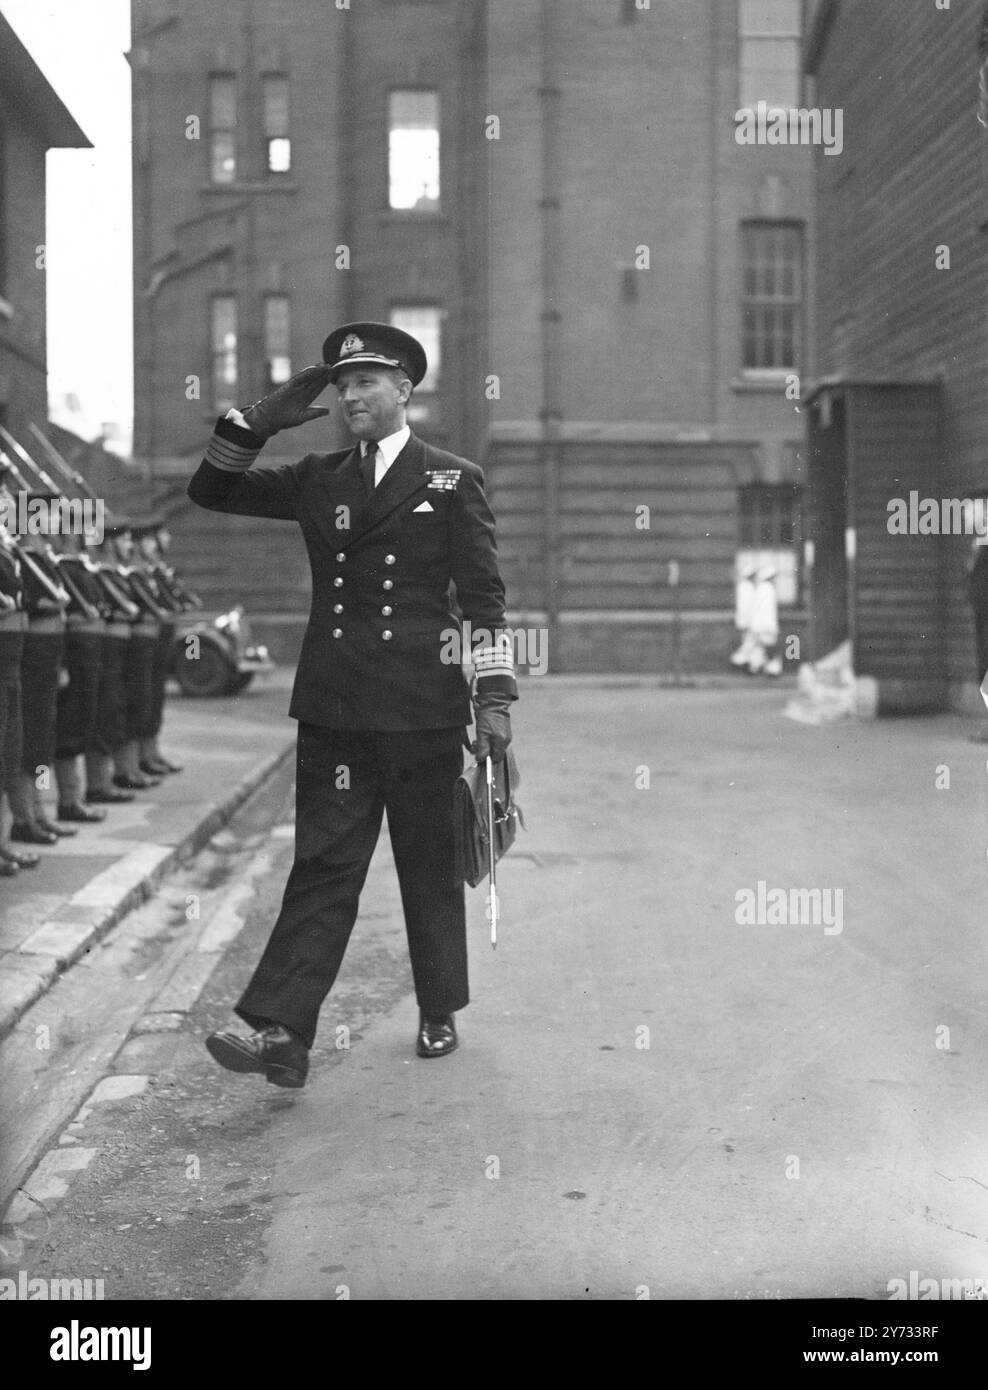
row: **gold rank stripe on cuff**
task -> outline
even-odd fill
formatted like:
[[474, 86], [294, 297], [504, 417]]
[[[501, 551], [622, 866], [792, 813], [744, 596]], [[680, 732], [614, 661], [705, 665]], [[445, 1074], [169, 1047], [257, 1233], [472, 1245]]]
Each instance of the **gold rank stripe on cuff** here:
[[480, 647], [473, 652], [472, 657], [475, 674], [478, 680], [488, 676], [505, 675], [515, 676], [515, 669], [512, 652], [509, 646], [503, 645]]
[[208, 463], [223, 471], [242, 472], [249, 468], [261, 451], [258, 447], [242, 446], [214, 432], [206, 451], [205, 458]]

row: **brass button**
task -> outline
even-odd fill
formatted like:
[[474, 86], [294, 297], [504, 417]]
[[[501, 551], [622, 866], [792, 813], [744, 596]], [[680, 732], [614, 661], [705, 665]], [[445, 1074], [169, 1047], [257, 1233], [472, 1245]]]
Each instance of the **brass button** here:
[[390, 617], [393, 612], [393, 608], [389, 605], [384, 605], [381, 610], [382, 615], [386, 617]]
[[387, 641], [391, 640], [393, 636], [392, 630], [385, 629], [382, 633], [382, 640]]
[[392, 554], [387, 554], [384, 558], [385, 564], [392, 565], [396, 563], [396, 557]]
[[337, 553], [335, 558], [338, 563], [344, 562], [346, 558], [346, 553], [342, 552]]
[[337, 639], [341, 638], [343, 634], [342, 629], [335, 628], [332, 633], [333, 638]]
[[334, 587], [338, 588], [343, 586], [343, 581], [342, 577], [337, 576], [334, 580]]
[[333, 609], [334, 613], [339, 614], [343, 612], [343, 604], [336, 604]]
[[385, 590], [389, 590], [393, 589], [394, 585], [393, 581], [389, 580], [384, 580], [382, 586]]

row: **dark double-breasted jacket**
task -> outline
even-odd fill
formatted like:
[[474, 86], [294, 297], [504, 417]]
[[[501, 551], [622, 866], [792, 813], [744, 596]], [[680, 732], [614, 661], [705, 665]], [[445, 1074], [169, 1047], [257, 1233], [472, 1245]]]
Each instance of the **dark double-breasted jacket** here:
[[[462, 672], [459, 622], [452, 609], [450, 584], [473, 633], [494, 637], [505, 625], [504, 588], [498, 571], [494, 518], [484, 492], [482, 470], [472, 462], [436, 448], [412, 435], [372, 494], [360, 476], [359, 447], [327, 454], [310, 454], [292, 465], [248, 466], [260, 448], [256, 436], [226, 419], [220, 421], [206, 456], [187, 487], [191, 500], [210, 510], [296, 522], [301, 529], [312, 572], [311, 605], [289, 711], [299, 721], [336, 729], [394, 731], [462, 726], [470, 722], [469, 691]], [[487, 674], [484, 687], [516, 694], [513, 676], [507, 671]]]

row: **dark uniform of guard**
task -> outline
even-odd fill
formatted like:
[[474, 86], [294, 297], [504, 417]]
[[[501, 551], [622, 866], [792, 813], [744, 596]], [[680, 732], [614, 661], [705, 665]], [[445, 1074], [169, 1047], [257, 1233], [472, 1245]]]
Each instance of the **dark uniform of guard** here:
[[155, 584], [134, 561], [134, 531], [142, 524], [136, 521], [116, 534], [115, 542], [120, 563], [117, 570], [118, 577], [126, 586], [128, 595], [137, 609], [126, 650], [123, 675], [125, 694], [125, 740], [114, 752], [114, 786], [127, 791], [143, 790], [160, 784], [161, 775], [144, 772], [139, 766], [141, 742], [147, 737], [154, 720], [154, 669], [164, 613]]
[[127, 694], [125, 684], [125, 670], [132, 627], [140, 618], [141, 610], [131, 597], [116, 546], [115, 535], [128, 533], [129, 522], [119, 518], [106, 526], [103, 541], [96, 556], [98, 579], [103, 595], [103, 613], [105, 624], [101, 647], [100, 680], [95, 734], [86, 752], [86, 804], [128, 802], [134, 799], [133, 792], [117, 788], [113, 782], [116, 758], [127, 741]]
[[70, 597], [63, 659], [66, 679], [58, 693], [56, 730], [55, 775], [58, 792], [57, 819], [64, 822], [98, 822], [106, 817], [103, 808], [85, 805], [81, 760], [93, 748], [97, 731], [101, 667], [106, 622], [104, 616], [105, 597], [98, 575], [98, 567], [79, 543], [74, 549], [64, 548], [57, 557], [59, 576]]
[[[20, 768], [7, 770], [7, 790], [13, 816], [11, 839], [16, 842], [51, 845], [60, 837], [77, 833], [48, 819], [40, 793], [50, 782], [56, 751], [57, 700], [66, 629], [66, 612], [70, 601], [43, 535], [29, 534], [17, 543], [24, 581], [28, 622], [21, 660], [22, 714], [22, 743]], [[47, 504], [57, 500], [57, 493], [33, 492], [29, 502], [40, 500]]]
[[185, 588], [164, 559], [169, 539], [167, 529], [162, 519], [154, 517], [134, 527], [133, 534], [138, 546], [140, 565], [153, 589], [161, 613], [160, 628], [151, 667], [151, 692], [145, 727], [139, 743], [139, 768], [147, 775], [156, 776], [183, 771], [181, 767], [162, 753], [159, 740], [163, 724], [167, 681], [172, 661], [178, 616], [202, 605], [198, 598]]
[[[5, 790], [8, 775], [20, 770], [22, 741], [21, 666], [24, 639], [28, 624], [21, 563], [11, 534], [0, 522], [0, 877], [14, 877], [21, 868], [38, 866], [39, 857], [36, 853], [14, 851], [9, 844], [9, 815]], [[6, 501], [14, 501], [3, 482], [3, 470], [0, 466], [0, 494]]]
[[[475, 654], [478, 754], [503, 757], [511, 733], [506, 708], [517, 695], [510, 653], [496, 638], [505, 625], [504, 591], [497, 564], [494, 525], [478, 465], [417, 439], [404, 425], [405, 404], [426, 370], [425, 352], [416, 340], [387, 325], [360, 323], [338, 329], [324, 344], [324, 366], [308, 368], [253, 407], [220, 420], [205, 459], [188, 487], [191, 500], [212, 510], [291, 521], [300, 526], [312, 570], [312, 603], [289, 711], [298, 721], [295, 860], [270, 942], [235, 1012], [257, 1031], [249, 1038], [214, 1033], [207, 1044], [216, 1060], [233, 1071], [258, 1071], [280, 1086], [304, 1085], [318, 1013], [340, 967], [385, 809], [399, 879], [420, 1020], [417, 1047], [420, 1057], [446, 1056], [457, 1044], [453, 1014], [468, 1003], [464, 891], [455, 879], [452, 794], [463, 765], [464, 726], [470, 722], [470, 699], [454, 637], [461, 631], [450, 604], [451, 580], [464, 616], [486, 640]], [[279, 467], [251, 467], [266, 436], [329, 413], [310, 404], [330, 381], [337, 383], [342, 409], [358, 446]]]

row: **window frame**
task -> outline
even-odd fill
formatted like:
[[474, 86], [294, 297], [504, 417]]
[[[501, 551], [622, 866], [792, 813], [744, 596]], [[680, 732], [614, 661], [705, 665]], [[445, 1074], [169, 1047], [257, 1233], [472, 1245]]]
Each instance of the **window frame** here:
[[[739, 224], [740, 242], [739, 255], [739, 367], [742, 381], [756, 382], [760, 380], [773, 381], [800, 371], [806, 344], [807, 276], [807, 247], [806, 224], [801, 218], [743, 218]], [[790, 230], [798, 235], [798, 257], [795, 263], [798, 280], [798, 292], [788, 298], [778, 295], [771, 299], [763, 294], [749, 295], [745, 284], [750, 265], [759, 263], [751, 262], [747, 255], [748, 233], [757, 230]], [[789, 306], [795, 309], [792, 328], [793, 360], [788, 364], [769, 365], [763, 362], [753, 365], [746, 363], [746, 352], [749, 336], [747, 317], [751, 304]]]
[[[227, 187], [236, 183], [240, 170], [240, 164], [237, 137], [237, 121], [240, 99], [238, 80], [236, 72], [216, 70], [208, 73], [207, 86], [208, 138], [207, 144], [209, 167], [209, 184], [219, 187]], [[216, 110], [214, 96], [216, 85], [221, 81], [231, 84], [233, 99], [232, 105], [233, 111], [232, 122], [229, 126], [215, 123]], [[230, 144], [230, 157], [232, 161], [232, 170], [229, 178], [217, 176], [216, 148], [219, 137], [228, 137]]]
[[[292, 103], [289, 73], [279, 70], [272, 70], [261, 74], [261, 119], [265, 177], [284, 178], [292, 174], [294, 152], [291, 132], [292, 124]], [[270, 83], [280, 82], [284, 86], [285, 130], [283, 134], [272, 134], [269, 129], [269, 121], [268, 92]], [[283, 169], [272, 168], [271, 157], [272, 144], [278, 140], [286, 141], [288, 158], [287, 167]]]
[[[263, 343], [266, 390], [270, 390], [288, 380], [292, 373], [292, 354], [293, 308], [291, 296], [283, 291], [270, 291], [264, 294], [263, 313]], [[284, 303], [285, 311], [285, 329], [286, 349], [283, 355], [272, 352], [270, 309], [274, 302]], [[278, 380], [274, 379], [271, 368], [275, 356], [284, 356], [287, 361], [287, 374]]]
[[[441, 217], [443, 213], [443, 195], [444, 173], [442, 121], [444, 104], [440, 87], [419, 84], [413, 85], [389, 86], [385, 94], [386, 125], [385, 164], [385, 208], [390, 216], [411, 219], [424, 219]], [[395, 128], [392, 124], [392, 98], [400, 94], [434, 96], [436, 105], [436, 177], [438, 194], [433, 206], [423, 208], [395, 206], [392, 202], [392, 134]]]
[[428, 359], [428, 366], [425, 378], [415, 389], [415, 394], [433, 399], [439, 395], [443, 388], [444, 348], [444, 323], [447, 315], [443, 305], [437, 301], [420, 299], [415, 301], [403, 300], [390, 303], [388, 314], [388, 321], [391, 326], [399, 328], [413, 336], [417, 336], [413, 330], [401, 323], [395, 323], [395, 314], [431, 311], [435, 313], [436, 320], [438, 351], [434, 354], [429, 353], [427, 344], [423, 344]]
[[[758, 101], [765, 101], [768, 114], [802, 108], [805, 89], [805, 77], [802, 67], [802, 47], [806, 26], [805, 5], [802, 0], [795, 0], [797, 13], [797, 30], [745, 30], [744, 25], [744, 0], [738, 0], [737, 15], [738, 58], [737, 69], [737, 93], [739, 110], [756, 109]], [[745, 45], [754, 43], [769, 43], [792, 46], [795, 51], [794, 75], [795, 79], [795, 98], [789, 106], [774, 104], [766, 94], [756, 95], [753, 101], [745, 90], [746, 71], [761, 72], [766, 71], [760, 67], [745, 68]]]
[[[228, 290], [218, 290], [210, 294], [209, 329], [211, 400], [213, 410], [222, 413], [237, 405], [240, 382], [240, 324], [239, 301], [237, 294]], [[234, 370], [232, 383], [229, 387], [230, 398], [225, 394], [228, 384], [220, 374], [231, 350], [218, 342], [218, 307], [222, 301], [232, 305], [232, 317], [234, 342], [232, 352]]]

